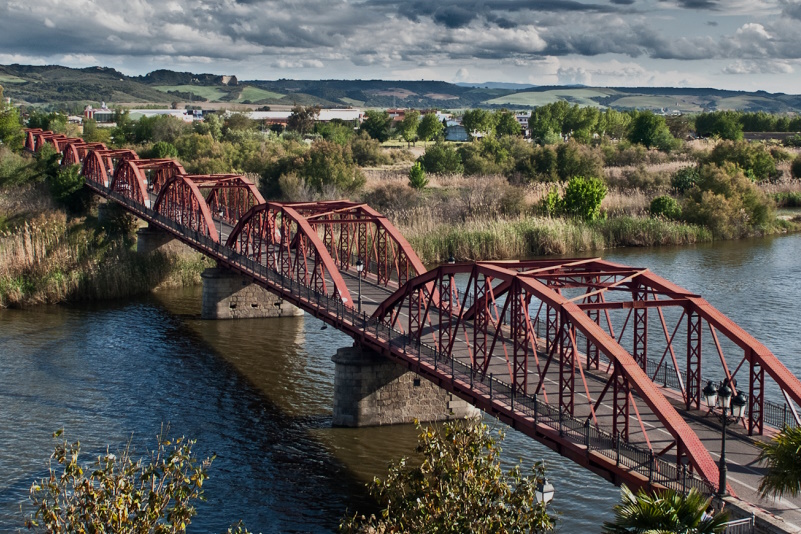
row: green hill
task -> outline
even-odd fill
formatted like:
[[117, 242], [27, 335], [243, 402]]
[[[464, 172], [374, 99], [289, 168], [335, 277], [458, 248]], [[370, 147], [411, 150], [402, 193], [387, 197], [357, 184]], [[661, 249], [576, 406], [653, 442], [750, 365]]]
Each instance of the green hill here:
[[0, 80], [6, 95], [20, 103], [47, 104], [72, 110], [85, 103], [105, 101], [109, 103], [136, 102], [165, 105], [175, 102], [208, 102], [257, 105], [318, 105], [326, 107], [353, 106], [368, 108], [432, 108], [457, 110], [477, 107], [527, 109], [562, 100], [584, 106], [610, 107], [618, 109], [664, 109], [691, 112], [718, 110], [766, 111], [774, 113], [801, 112], [801, 95], [778, 94], [697, 88], [600, 88], [577, 86], [553, 86], [523, 87], [507, 84], [460, 85], [439, 81], [335, 80], [264, 80], [240, 81], [234, 76], [157, 70], [142, 76], [129, 77], [111, 68], [95, 67], [76, 69], [58, 66], [29, 66], [15, 65], [0, 66]]

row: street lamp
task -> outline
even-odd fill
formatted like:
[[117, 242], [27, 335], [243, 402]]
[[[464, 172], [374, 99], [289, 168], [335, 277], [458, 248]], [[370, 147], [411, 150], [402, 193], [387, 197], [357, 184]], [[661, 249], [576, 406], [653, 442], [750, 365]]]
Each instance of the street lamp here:
[[218, 213], [219, 218], [220, 222], [219, 227], [219, 241], [221, 245], [223, 241], [222, 228], [222, 226], [223, 218], [225, 213], [222, 207], [220, 207]]
[[[726, 428], [729, 421], [734, 422], [738, 421], [743, 415], [747, 400], [744, 394], [740, 391], [732, 400], [732, 390], [729, 386], [729, 379], [724, 379], [716, 389], [712, 381], [708, 381], [707, 385], [703, 390], [704, 399], [711, 412], [716, 407], [721, 408], [722, 412], [720, 419], [722, 426], [721, 451], [719, 465], [719, 485], [717, 495], [720, 499], [728, 495], [726, 489], [727, 483], [726, 444]], [[727, 412], [731, 408], [731, 417]]]
[[357, 259], [355, 266], [358, 274], [358, 313], [361, 314], [362, 312], [361, 284], [362, 278], [362, 273], [364, 269], [364, 264], [361, 259]]
[[538, 503], [543, 503], [546, 505], [552, 500], [554, 496], [555, 490], [552, 484], [550, 484], [547, 478], [543, 476], [543, 478], [539, 480], [535, 489], [535, 495]]

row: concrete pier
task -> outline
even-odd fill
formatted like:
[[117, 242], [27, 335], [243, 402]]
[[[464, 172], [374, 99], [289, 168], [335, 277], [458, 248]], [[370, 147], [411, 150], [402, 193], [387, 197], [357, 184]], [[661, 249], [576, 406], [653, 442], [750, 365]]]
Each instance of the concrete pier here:
[[171, 234], [161, 229], [148, 226], [137, 230], [137, 252], [141, 254], [148, 254], [155, 251], [159, 251], [170, 254], [195, 254], [195, 251], [177, 239]]
[[332, 358], [335, 364], [333, 426], [356, 427], [411, 423], [416, 419], [421, 422], [439, 421], [478, 417], [480, 413], [478, 409], [405, 368], [371, 351], [357, 347], [340, 348]]
[[303, 315], [303, 311], [290, 303], [284, 301], [280, 297], [253, 283], [248, 279], [229, 270], [221, 268], [206, 269], [201, 275], [203, 284], [202, 297], [202, 308], [201, 315], [203, 319], [236, 319], [299, 316]]

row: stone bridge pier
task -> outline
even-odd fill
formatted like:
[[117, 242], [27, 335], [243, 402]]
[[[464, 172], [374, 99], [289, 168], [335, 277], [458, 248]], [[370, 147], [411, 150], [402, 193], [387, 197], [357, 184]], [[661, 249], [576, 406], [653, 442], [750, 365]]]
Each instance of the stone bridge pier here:
[[354, 346], [339, 349], [332, 359], [335, 364], [333, 426], [356, 427], [412, 423], [416, 419], [421, 422], [443, 421], [480, 416], [480, 410], [410, 371], [405, 367], [367, 349]]
[[201, 276], [203, 285], [202, 296], [202, 307], [201, 318], [206, 319], [232, 319], [265, 318], [297, 316], [302, 316], [304, 312], [300, 309], [260, 286], [252, 282], [247, 278], [225, 268], [216, 267], [205, 270]]

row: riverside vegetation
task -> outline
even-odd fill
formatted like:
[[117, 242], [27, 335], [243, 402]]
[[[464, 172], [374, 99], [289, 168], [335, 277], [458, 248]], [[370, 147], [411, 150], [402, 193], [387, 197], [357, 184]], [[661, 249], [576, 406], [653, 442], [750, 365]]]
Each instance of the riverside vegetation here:
[[[86, 139], [134, 149], [143, 157], [177, 157], [190, 173], [241, 172], [256, 181], [266, 198], [297, 201], [346, 198], [371, 204], [399, 227], [426, 264], [453, 256], [460, 260], [516, 258], [548, 254], [588, 255], [610, 247], [688, 244], [798, 230], [796, 221], [776, 218], [774, 207], [801, 205], [801, 159], [792, 139], [784, 145], [733, 140], [687, 141], [678, 138], [693, 125], [687, 117], [669, 120], [647, 112], [621, 113], [556, 103], [536, 109], [531, 118], [534, 143], [523, 140], [512, 112], [475, 110], [465, 114], [465, 123], [478, 138], [463, 144], [446, 143], [432, 115], [411, 114], [395, 129], [387, 112], [369, 111], [363, 124], [314, 123], [315, 108], [296, 107], [289, 131], [275, 125], [268, 129], [242, 115], [208, 115], [204, 122], [189, 125], [173, 117], [159, 116], [132, 121], [124, 110], [117, 113], [115, 129], [102, 128], [87, 120], [81, 135]], [[33, 157], [21, 154], [21, 122], [15, 109], [7, 108], [0, 117], [0, 306], [111, 297], [140, 292], [164, 284], [196, 283], [208, 260], [159, 256], [141, 258], [132, 253], [132, 220], [120, 212], [109, 222], [99, 223], [89, 194], [84, 192], [77, 169], [59, 169], [55, 154], [45, 151]], [[71, 127], [60, 114], [32, 113], [27, 125], [66, 132]], [[398, 148], [387, 148], [392, 139], [403, 139]]]

